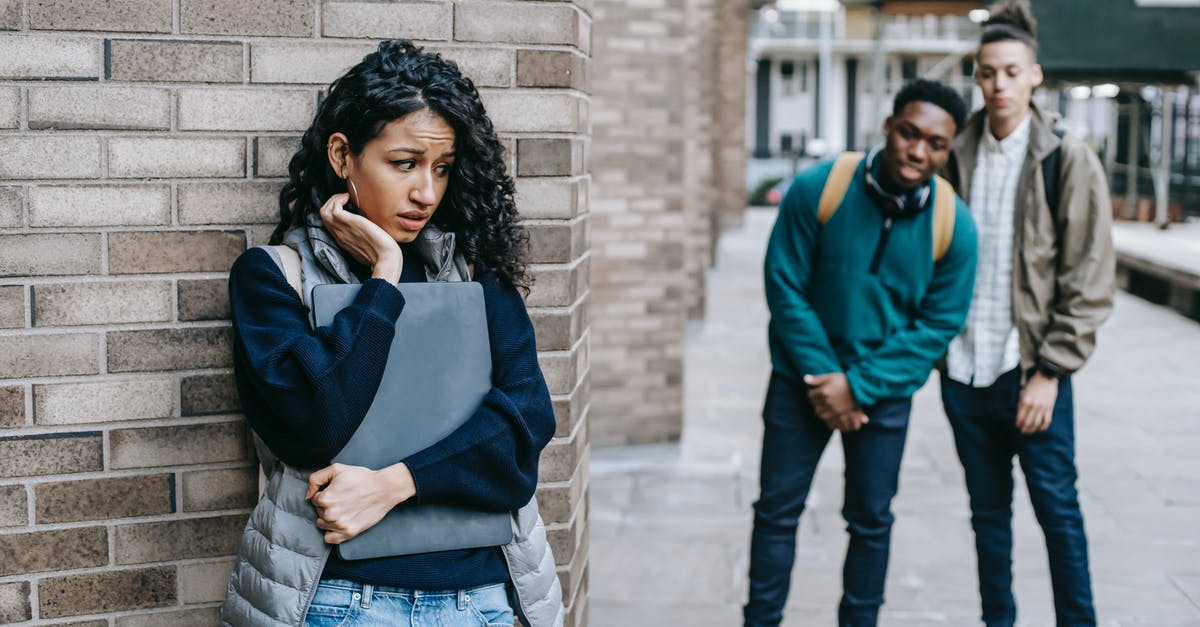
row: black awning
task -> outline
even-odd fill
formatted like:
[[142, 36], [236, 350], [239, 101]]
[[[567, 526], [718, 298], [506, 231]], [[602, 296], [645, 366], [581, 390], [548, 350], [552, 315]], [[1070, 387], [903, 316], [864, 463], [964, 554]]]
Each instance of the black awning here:
[[1177, 7], [1154, 6], [1153, 0], [1141, 2], [1142, 7], [1134, 0], [1031, 0], [1031, 6], [1038, 21], [1039, 60], [1048, 79], [1091, 82], [1120, 82], [1191, 83], [1195, 80], [1191, 73], [1200, 71], [1200, 7]]

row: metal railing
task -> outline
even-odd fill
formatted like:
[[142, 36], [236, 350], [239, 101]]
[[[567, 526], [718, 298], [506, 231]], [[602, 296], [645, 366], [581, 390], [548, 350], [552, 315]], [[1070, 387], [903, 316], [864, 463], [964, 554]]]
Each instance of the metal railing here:
[[[891, 15], [884, 17], [883, 36], [890, 41], [917, 40], [960, 41], [977, 39], [980, 28], [966, 17], [925, 15], [921, 16]], [[772, 20], [767, 18], [767, 12], [760, 12], [752, 28], [752, 37], [766, 39], [819, 39], [821, 14], [816, 12], [774, 11]], [[842, 28], [834, 31], [834, 39], [845, 39], [845, 33]]]

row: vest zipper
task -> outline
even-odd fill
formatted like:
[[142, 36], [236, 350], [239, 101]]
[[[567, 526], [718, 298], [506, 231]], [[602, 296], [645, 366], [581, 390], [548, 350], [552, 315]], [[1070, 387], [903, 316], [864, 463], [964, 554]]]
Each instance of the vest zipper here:
[[878, 242], [871, 263], [869, 272], [872, 274], [877, 274], [882, 260], [883, 254], [886, 248], [887, 244], [893, 224], [893, 218], [887, 217], [884, 222]]

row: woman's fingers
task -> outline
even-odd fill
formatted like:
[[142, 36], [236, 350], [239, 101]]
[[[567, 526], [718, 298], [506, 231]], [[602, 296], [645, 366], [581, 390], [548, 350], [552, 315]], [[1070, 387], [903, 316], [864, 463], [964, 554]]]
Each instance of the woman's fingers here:
[[328, 199], [319, 211], [319, 215], [327, 228], [334, 228], [334, 217], [335, 209], [339, 209], [343, 208], [348, 200], [348, 195], [344, 194], [335, 194]]
[[351, 212], [345, 209], [348, 198], [347, 194], [337, 194], [329, 199], [321, 209], [321, 218], [327, 230], [333, 235], [339, 246], [361, 263], [373, 267], [382, 259], [391, 259], [394, 264], [398, 264], [401, 256], [397, 243], [383, 229], [365, 217]]
[[324, 538], [326, 543], [333, 544], [339, 544], [355, 537], [362, 531], [347, 524], [327, 520], [319, 516], [317, 520], [317, 527], [324, 532]]

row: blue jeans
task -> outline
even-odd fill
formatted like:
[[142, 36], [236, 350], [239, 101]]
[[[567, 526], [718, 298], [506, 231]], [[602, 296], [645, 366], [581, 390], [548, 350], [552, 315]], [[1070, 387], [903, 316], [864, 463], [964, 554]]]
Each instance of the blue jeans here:
[[513, 627], [514, 613], [509, 603], [505, 584], [493, 584], [465, 590], [425, 591], [391, 587], [365, 585], [342, 579], [322, 579], [309, 608], [305, 623], [307, 627], [393, 627], [397, 625], [409, 625], [427, 627]]
[[[755, 510], [750, 552], [749, 595], [744, 611], [745, 626], [779, 625], [788, 594], [794, 558], [797, 528], [818, 462], [833, 432], [816, 416], [804, 384], [772, 373], [763, 412], [764, 430], [760, 477], [761, 491]], [[874, 627], [883, 599], [893, 517], [889, 506], [897, 491], [899, 470], [903, 451], [911, 403], [906, 399], [885, 401], [867, 409], [870, 420], [859, 432], [841, 434], [845, 460], [845, 492], [842, 512], [850, 537], [843, 569], [843, 593], [838, 613], [841, 626]]]
[[943, 405], [952, 427], [969, 494], [978, 560], [978, 570], [983, 622], [989, 627], [1010, 627], [1016, 622], [1016, 605], [1012, 590], [1012, 460], [1015, 455], [1020, 461], [1037, 521], [1044, 530], [1058, 626], [1091, 626], [1096, 624], [1089, 573], [1086, 536], [1076, 488], [1077, 472], [1074, 460], [1073, 397], [1070, 378], [1062, 379], [1048, 430], [1025, 436], [1014, 426], [1021, 386], [1019, 368], [1002, 375], [990, 388], [975, 388], [941, 376]]

